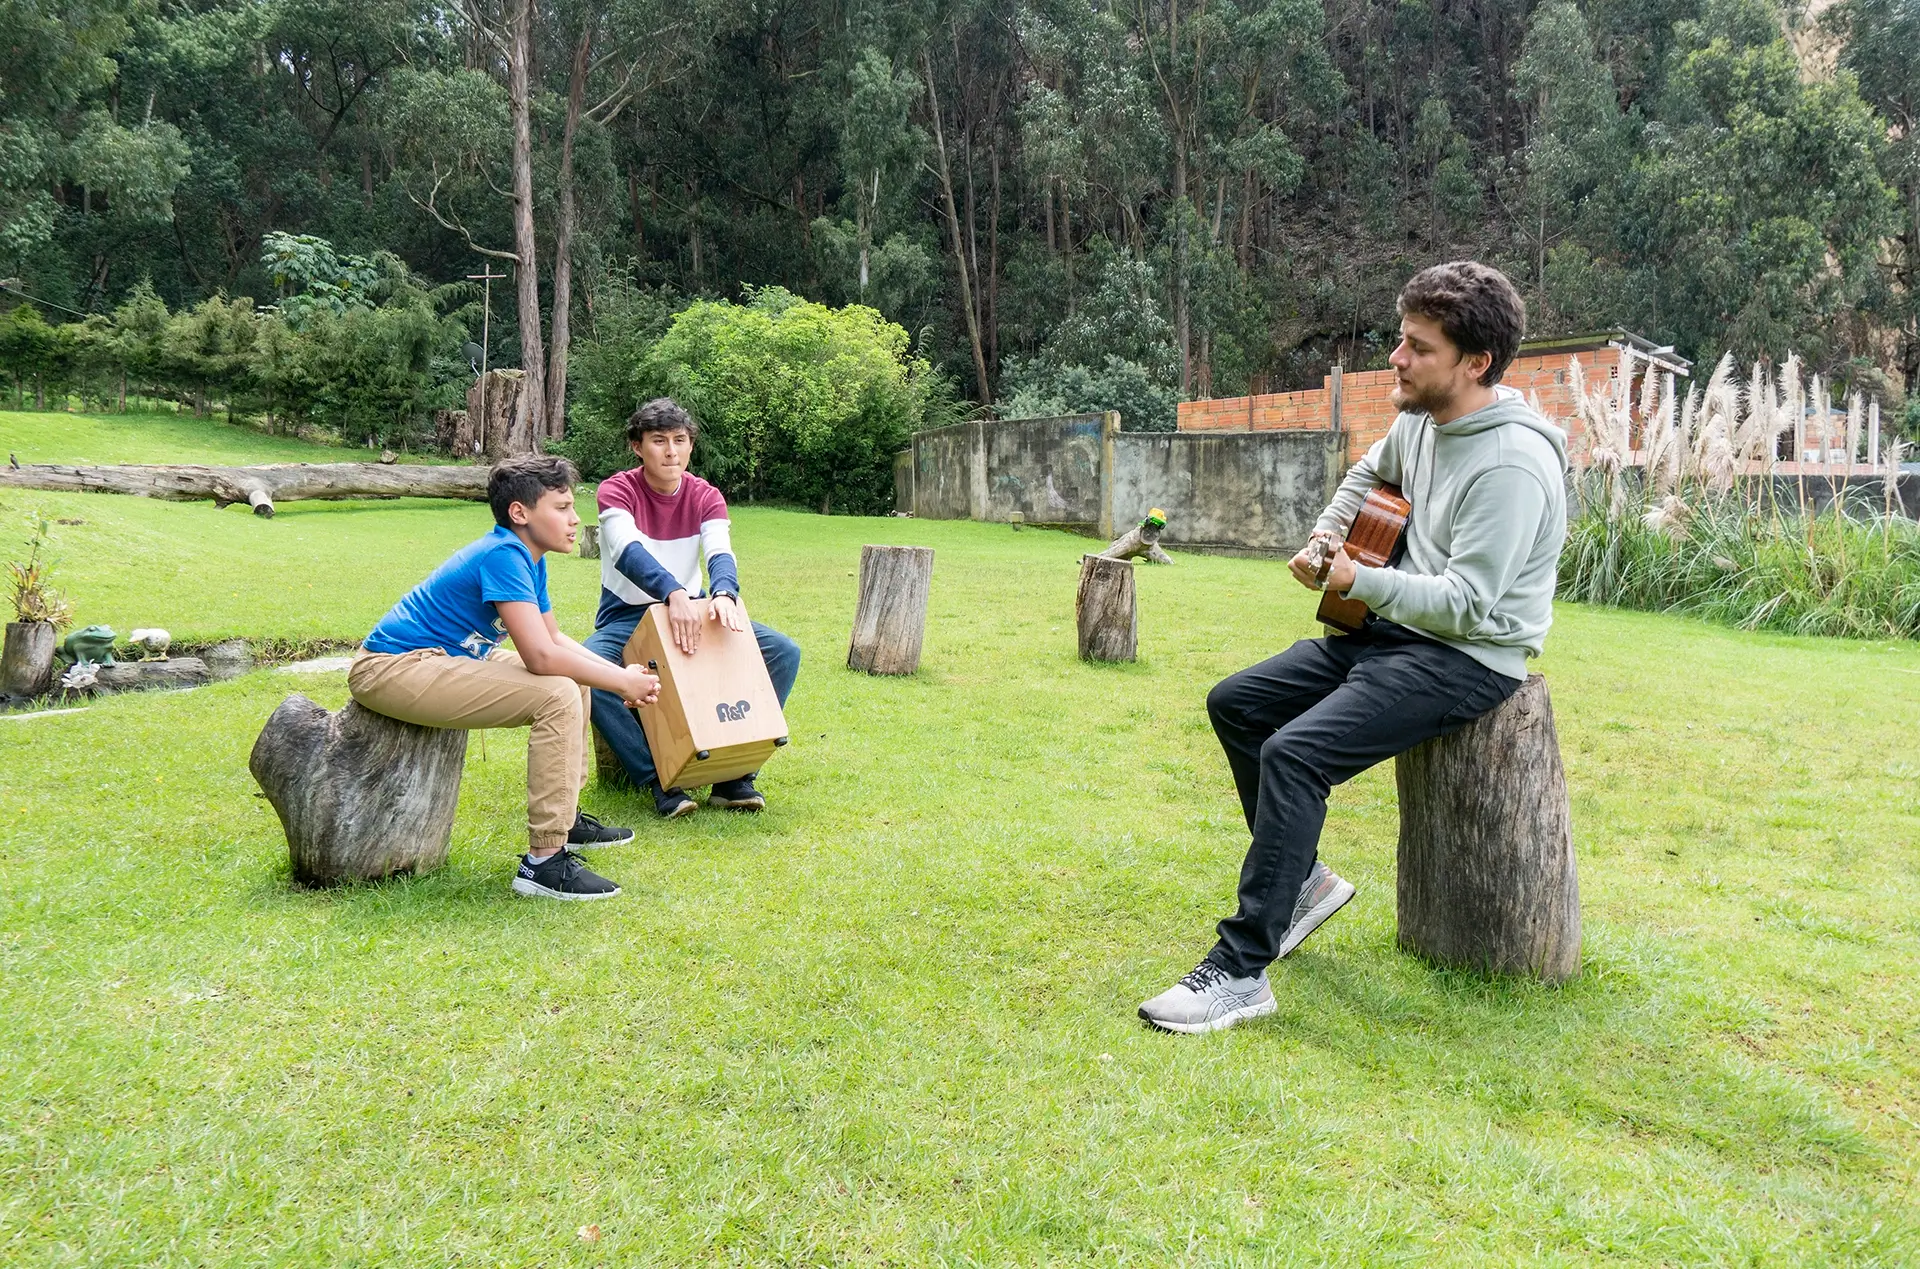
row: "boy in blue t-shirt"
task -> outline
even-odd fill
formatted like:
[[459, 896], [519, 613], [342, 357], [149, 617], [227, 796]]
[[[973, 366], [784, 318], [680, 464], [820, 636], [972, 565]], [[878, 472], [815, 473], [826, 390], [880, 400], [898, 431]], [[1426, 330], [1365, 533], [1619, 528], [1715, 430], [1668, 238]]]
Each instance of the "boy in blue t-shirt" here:
[[[547, 592], [546, 552], [571, 552], [579, 524], [572, 489], [578, 475], [566, 460], [542, 454], [505, 459], [488, 473], [488, 498], [497, 526], [487, 535], [463, 548], [398, 602], [370, 633], [349, 672], [349, 690], [361, 706], [395, 719], [428, 726], [465, 729], [531, 726], [528, 756], [528, 849], [511, 887], [519, 895], [568, 900], [610, 899], [620, 887], [585, 868], [569, 847], [607, 846], [631, 841], [632, 831], [607, 826], [577, 809], [587, 772], [589, 689], [601, 688], [636, 706], [655, 699], [659, 681], [642, 667], [610, 665], [558, 631]], [[499, 647], [509, 637], [515, 650]]]

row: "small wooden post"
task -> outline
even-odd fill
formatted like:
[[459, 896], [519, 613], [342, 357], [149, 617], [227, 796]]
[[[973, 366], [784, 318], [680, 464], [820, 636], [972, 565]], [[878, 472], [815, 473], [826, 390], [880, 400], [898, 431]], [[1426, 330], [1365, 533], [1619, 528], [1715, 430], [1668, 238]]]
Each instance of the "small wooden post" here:
[[57, 641], [55, 626], [49, 622], [8, 622], [5, 627], [4, 644], [0, 651], [0, 696], [27, 699], [43, 695], [52, 688], [53, 664]]
[[874, 674], [911, 674], [917, 670], [921, 656], [934, 555], [933, 548], [865, 545], [862, 549], [858, 600], [847, 660], [848, 667]]
[[1400, 812], [1397, 897], [1399, 946], [1440, 963], [1563, 982], [1579, 970], [1581, 935], [1578, 888], [1566, 787], [1546, 682], [1536, 673], [1506, 702], [1459, 730], [1415, 747], [1395, 760]]
[[280, 817], [288, 840], [293, 878], [304, 885], [326, 885], [353, 880], [373, 880], [401, 872], [426, 873], [442, 865], [448, 852], [467, 744], [467, 731], [420, 726], [388, 718], [351, 701], [333, 715], [304, 695], [295, 694], [284, 700], [264, 726], [250, 756], [249, 768]]
[[1136, 592], [1133, 567], [1129, 562], [1096, 555], [1084, 555], [1076, 600], [1078, 655], [1084, 660], [1134, 662], [1137, 649], [1137, 619]]

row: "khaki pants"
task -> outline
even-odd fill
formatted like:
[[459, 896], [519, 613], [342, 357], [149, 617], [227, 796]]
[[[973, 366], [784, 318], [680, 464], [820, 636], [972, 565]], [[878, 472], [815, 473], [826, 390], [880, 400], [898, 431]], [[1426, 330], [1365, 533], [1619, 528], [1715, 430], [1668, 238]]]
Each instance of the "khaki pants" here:
[[496, 650], [486, 661], [450, 656], [437, 647], [396, 654], [360, 652], [348, 672], [350, 694], [366, 709], [409, 723], [457, 730], [531, 726], [528, 756], [528, 825], [531, 850], [545, 850], [562, 846], [575, 821], [579, 794], [586, 782], [590, 735], [588, 688], [567, 677], [534, 675], [512, 651]]

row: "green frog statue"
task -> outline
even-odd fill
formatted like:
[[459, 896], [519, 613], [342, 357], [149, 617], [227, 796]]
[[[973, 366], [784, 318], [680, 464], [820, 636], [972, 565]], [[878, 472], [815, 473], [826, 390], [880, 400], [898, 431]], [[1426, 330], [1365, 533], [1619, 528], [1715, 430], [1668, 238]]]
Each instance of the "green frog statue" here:
[[104, 625], [92, 625], [71, 632], [60, 646], [60, 657], [72, 664], [114, 664], [112, 653], [117, 636], [112, 627]]

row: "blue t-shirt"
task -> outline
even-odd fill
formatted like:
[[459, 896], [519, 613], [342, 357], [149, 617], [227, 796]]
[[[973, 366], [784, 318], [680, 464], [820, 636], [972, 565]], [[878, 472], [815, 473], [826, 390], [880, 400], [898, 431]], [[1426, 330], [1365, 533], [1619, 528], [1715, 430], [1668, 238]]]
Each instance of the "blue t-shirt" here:
[[501, 601], [535, 602], [542, 613], [550, 611], [545, 558], [535, 561], [527, 547], [507, 528], [496, 526], [488, 535], [464, 547], [406, 595], [378, 623], [363, 645], [370, 652], [397, 654], [436, 646], [451, 655], [482, 659], [507, 636], [496, 606]]

